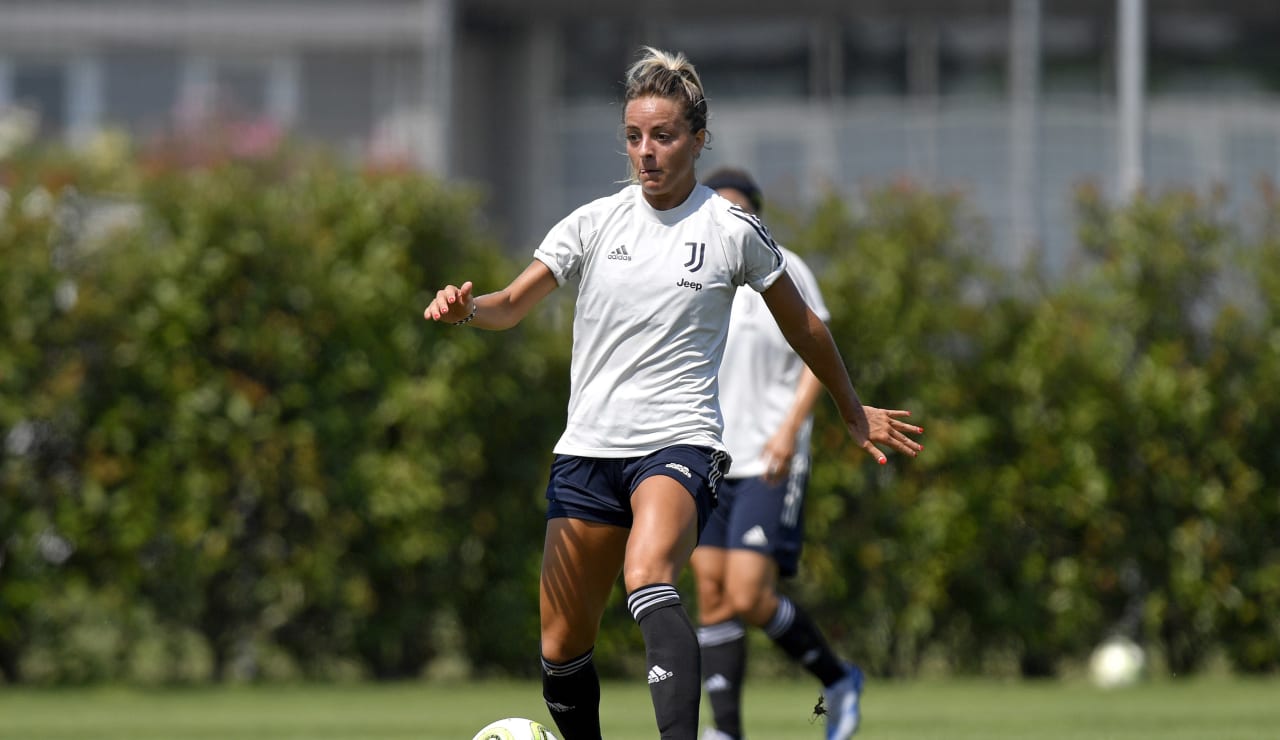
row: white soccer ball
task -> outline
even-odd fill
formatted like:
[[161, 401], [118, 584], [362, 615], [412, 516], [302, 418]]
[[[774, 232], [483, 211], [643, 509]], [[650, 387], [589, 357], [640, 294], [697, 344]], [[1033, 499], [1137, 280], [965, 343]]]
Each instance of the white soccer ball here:
[[483, 728], [474, 736], [472, 740], [559, 740], [544, 725], [533, 720], [522, 718], [504, 718], [491, 723]]
[[1095, 685], [1108, 689], [1132, 685], [1140, 679], [1145, 663], [1145, 655], [1142, 648], [1127, 638], [1117, 636], [1106, 639], [1091, 654], [1089, 665], [1090, 677]]

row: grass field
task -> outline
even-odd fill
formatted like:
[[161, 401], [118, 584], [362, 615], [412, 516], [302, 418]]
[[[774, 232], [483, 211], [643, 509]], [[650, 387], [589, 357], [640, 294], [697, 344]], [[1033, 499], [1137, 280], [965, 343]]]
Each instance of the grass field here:
[[[467, 740], [488, 721], [505, 716], [526, 716], [549, 723], [537, 683], [415, 683], [379, 685], [138, 690], [120, 689], [32, 690], [0, 686], [0, 740]], [[1004, 683], [988, 681], [870, 683], [864, 698], [864, 724], [858, 740], [1274, 740], [1280, 737], [1280, 681], [1233, 681], [1218, 679], [1153, 683], [1107, 693], [1081, 683]], [[804, 682], [748, 683], [746, 722], [752, 740], [821, 739], [822, 722], [810, 722], [817, 692]], [[635, 683], [605, 683], [602, 713], [607, 740], [652, 740], [656, 735], [646, 685]]]

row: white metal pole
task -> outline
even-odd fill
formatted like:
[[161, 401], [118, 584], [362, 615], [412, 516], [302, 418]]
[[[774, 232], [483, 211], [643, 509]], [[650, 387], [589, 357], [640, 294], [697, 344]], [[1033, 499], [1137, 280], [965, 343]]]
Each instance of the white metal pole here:
[[1010, 25], [1009, 90], [1009, 230], [1008, 235], [1011, 263], [1020, 266], [1026, 259], [1040, 238], [1038, 151], [1040, 64], [1041, 0], [1012, 0]]
[[1144, 175], [1144, 114], [1146, 37], [1144, 0], [1119, 0], [1117, 45], [1118, 69], [1118, 138], [1117, 143], [1118, 165], [1117, 181], [1119, 197], [1128, 200], [1142, 187]]
[[66, 126], [66, 139], [74, 146], [84, 145], [101, 124], [104, 101], [104, 71], [100, 58], [92, 54], [77, 54], [70, 61], [67, 67], [68, 86], [66, 92], [67, 121]]
[[285, 128], [290, 128], [297, 123], [301, 107], [301, 93], [302, 77], [301, 60], [298, 54], [292, 50], [286, 50], [272, 55], [269, 59], [266, 102], [267, 112], [273, 122]]
[[455, 86], [455, 63], [456, 7], [455, 0], [423, 0], [423, 25], [422, 52], [424, 67], [424, 95], [420, 104], [422, 115], [416, 117], [421, 125], [424, 118], [434, 118], [433, 124], [428, 126], [432, 134], [432, 141], [419, 151], [419, 159], [428, 169], [442, 177], [449, 175], [457, 166], [453, 153], [453, 136], [457, 122]]
[[215, 112], [216, 96], [216, 77], [215, 60], [211, 55], [200, 51], [193, 51], [183, 56], [179, 65], [179, 108], [177, 112], [179, 126], [189, 126], [201, 124]]

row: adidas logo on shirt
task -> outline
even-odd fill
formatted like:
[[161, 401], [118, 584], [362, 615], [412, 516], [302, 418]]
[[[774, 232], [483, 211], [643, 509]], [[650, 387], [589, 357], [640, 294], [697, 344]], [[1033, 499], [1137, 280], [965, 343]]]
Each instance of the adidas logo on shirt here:
[[716, 673], [707, 679], [705, 683], [705, 687], [708, 692], [713, 692], [729, 690], [732, 687], [730, 681], [720, 673]]
[[756, 546], [764, 546], [768, 544], [768, 539], [763, 529], [760, 525], [756, 525], [747, 531], [742, 538], [742, 543], [747, 545]]
[[632, 257], [628, 253], [625, 245], [621, 245], [608, 254], [607, 258], [611, 260], [631, 261]]
[[667, 670], [658, 665], [654, 665], [648, 672], [648, 684], [655, 684], [672, 677], [674, 673]]

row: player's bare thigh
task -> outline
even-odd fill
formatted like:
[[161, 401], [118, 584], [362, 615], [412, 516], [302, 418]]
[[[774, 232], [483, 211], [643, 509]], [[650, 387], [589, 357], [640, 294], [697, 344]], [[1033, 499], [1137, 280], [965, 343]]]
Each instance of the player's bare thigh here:
[[624, 580], [628, 592], [653, 583], [676, 583], [679, 573], [687, 563], [697, 541], [697, 507], [693, 497], [683, 485], [666, 475], [653, 475], [643, 480], [632, 493], [631, 502], [634, 519], [630, 537], [627, 543], [624, 570]]
[[568, 518], [548, 519], [544, 548], [540, 588], [541, 646], [543, 656], [554, 662], [566, 661], [583, 654], [594, 645], [598, 633], [600, 620], [621, 568], [627, 545], [628, 530], [622, 527]]

